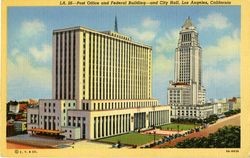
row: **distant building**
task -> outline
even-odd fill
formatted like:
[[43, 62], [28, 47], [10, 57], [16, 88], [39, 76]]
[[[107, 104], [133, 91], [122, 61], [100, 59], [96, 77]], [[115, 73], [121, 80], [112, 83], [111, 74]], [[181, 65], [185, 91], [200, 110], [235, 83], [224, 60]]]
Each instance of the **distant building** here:
[[191, 19], [189, 17], [185, 22], [179, 34], [178, 46], [176, 49], [175, 57], [174, 76], [174, 81], [170, 81], [168, 91], [168, 104], [173, 105], [201, 105], [205, 103], [205, 90], [202, 84], [202, 71], [201, 67], [202, 59], [202, 50], [199, 44], [198, 37], [198, 33], [192, 23]]
[[210, 104], [205, 105], [207, 106], [202, 105], [192, 106], [171, 106], [171, 118], [178, 119], [176, 118], [187, 119], [185, 118], [192, 119], [204, 119], [208, 117], [213, 114], [214, 114], [214, 105]]
[[234, 97], [230, 99], [228, 99], [227, 103], [228, 101], [229, 106], [229, 110], [234, 110], [242, 108], [241, 107], [241, 102], [239, 97], [237, 98], [238, 97]]
[[22, 134], [26, 132], [27, 132], [27, 122], [25, 121], [14, 121], [13, 125], [14, 125], [15, 130], [16, 134]]
[[219, 115], [223, 113], [224, 113], [223, 104], [221, 103], [212, 103], [213, 107], [213, 114], [215, 114]]
[[19, 113], [19, 103], [16, 101], [12, 102], [14, 101], [10, 101], [7, 106], [9, 106], [9, 112], [12, 112], [16, 114]]
[[206, 91], [202, 84], [202, 50], [198, 38], [198, 33], [196, 29], [192, 23], [191, 19], [188, 17], [185, 22], [179, 34], [179, 38], [178, 45], [175, 52], [174, 80], [169, 82], [168, 92], [167, 93], [168, 103], [171, 107], [171, 117], [174, 118], [178, 117], [185, 118], [192, 118], [199, 117], [203, 118], [208, 116], [211, 112], [213, 110], [212, 106], [205, 104], [205, 99]]
[[152, 97], [152, 47], [132, 41], [131, 38], [118, 33], [118, 27], [115, 32], [110, 31], [100, 32], [90, 29], [82, 27], [73, 27], [71, 28], [61, 29], [53, 31], [53, 92], [53, 99], [39, 99], [39, 107], [28, 108], [28, 129], [29, 133], [45, 132], [50, 133], [55, 133], [66, 136], [69, 139], [97, 139], [116, 135], [136, 130], [150, 128], [154, 126], [170, 123], [170, 107], [159, 105], [158, 101]]
[[11, 119], [18, 120], [23, 119], [21, 120], [26, 120], [27, 104], [26, 102], [25, 102], [10, 101], [7, 103], [7, 107], [6, 110], [7, 108], [6, 115], [6, 121]]

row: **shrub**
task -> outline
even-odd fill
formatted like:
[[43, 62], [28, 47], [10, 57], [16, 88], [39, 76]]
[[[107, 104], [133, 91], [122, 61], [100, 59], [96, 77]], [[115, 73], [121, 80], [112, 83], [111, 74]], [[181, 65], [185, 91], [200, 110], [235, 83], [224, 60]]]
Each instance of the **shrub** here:
[[183, 141], [176, 144], [176, 147], [179, 148], [240, 148], [240, 127], [238, 126], [226, 126], [222, 128], [221, 128], [216, 132], [212, 134], [211, 133], [208, 137], [196, 138], [187, 139]]

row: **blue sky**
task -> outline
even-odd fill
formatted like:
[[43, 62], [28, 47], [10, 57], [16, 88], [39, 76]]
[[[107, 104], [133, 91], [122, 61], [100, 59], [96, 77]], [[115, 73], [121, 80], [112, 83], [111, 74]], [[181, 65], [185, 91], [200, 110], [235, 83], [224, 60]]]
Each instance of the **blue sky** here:
[[207, 90], [207, 99], [212, 98], [226, 98], [236, 96], [240, 96], [240, 6], [220, 7], [171, 7], [159, 6], [157, 7], [8, 7], [8, 64], [7, 68], [8, 76], [8, 83], [7, 90], [8, 100], [14, 99], [19, 100], [31, 98], [51, 98], [52, 85], [51, 68], [52, 49], [51, 42], [53, 29], [75, 26], [85, 26], [99, 31], [108, 30], [113, 30], [114, 24], [114, 17], [118, 16], [118, 24], [119, 32], [130, 36], [135, 40], [153, 46], [153, 97], [159, 99], [162, 104], [167, 104], [166, 95], [169, 80], [173, 80], [174, 56], [178, 38], [178, 33], [186, 18], [190, 16], [199, 33], [199, 39], [203, 51], [202, 54], [203, 84]]

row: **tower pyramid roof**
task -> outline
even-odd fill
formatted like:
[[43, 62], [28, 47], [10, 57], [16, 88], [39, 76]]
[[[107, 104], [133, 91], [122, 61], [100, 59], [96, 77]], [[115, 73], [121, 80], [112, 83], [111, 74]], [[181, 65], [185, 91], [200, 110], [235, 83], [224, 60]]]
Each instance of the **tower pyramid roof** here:
[[194, 26], [192, 22], [190, 17], [188, 17], [185, 21], [185, 22], [182, 27], [183, 28], [195, 27]]

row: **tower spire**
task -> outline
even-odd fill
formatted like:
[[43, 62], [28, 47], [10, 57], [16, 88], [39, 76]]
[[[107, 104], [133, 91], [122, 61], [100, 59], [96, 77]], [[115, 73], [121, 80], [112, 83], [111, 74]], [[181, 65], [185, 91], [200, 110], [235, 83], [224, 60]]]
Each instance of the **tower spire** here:
[[118, 32], [118, 25], [117, 20], [117, 16], [115, 16], [115, 20], [114, 31], [117, 32]]

